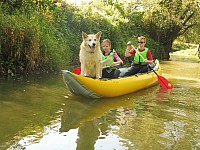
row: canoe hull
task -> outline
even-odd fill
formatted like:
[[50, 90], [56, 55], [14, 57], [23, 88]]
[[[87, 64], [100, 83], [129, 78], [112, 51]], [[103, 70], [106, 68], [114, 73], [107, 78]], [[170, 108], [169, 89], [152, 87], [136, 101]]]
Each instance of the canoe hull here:
[[[135, 76], [131, 76], [115, 79], [95, 79], [75, 74], [67, 70], [62, 70], [63, 78], [64, 81], [70, 92], [76, 95], [78, 95], [90, 98], [112, 97], [115, 97], [120, 96], [134, 92], [151, 86], [157, 83], [157, 75], [152, 71], [147, 73], [134, 75]], [[159, 63], [157, 59], [156, 65], [154, 69], [160, 76], [162, 73], [160, 66], [159, 68]]]

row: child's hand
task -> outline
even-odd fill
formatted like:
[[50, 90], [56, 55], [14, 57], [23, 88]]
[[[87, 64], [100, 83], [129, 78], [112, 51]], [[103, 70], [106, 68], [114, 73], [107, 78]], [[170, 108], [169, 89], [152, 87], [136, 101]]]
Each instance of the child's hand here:
[[127, 44], [127, 46], [131, 46], [132, 45], [132, 41], [129, 41]]
[[109, 66], [114, 67], [118, 64], [115, 62], [114, 62]]

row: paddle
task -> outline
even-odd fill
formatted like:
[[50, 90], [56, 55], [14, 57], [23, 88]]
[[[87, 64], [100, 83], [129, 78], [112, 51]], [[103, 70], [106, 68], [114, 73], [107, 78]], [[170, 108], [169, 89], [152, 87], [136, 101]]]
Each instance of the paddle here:
[[[158, 81], [161, 87], [167, 89], [172, 89], [173, 87], [173, 86], [167, 79], [162, 76], [158, 75], [155, 70], [153, 70], [149, 64], [150, 63], [147, 63], [154, 73], [157, 75]], [[132, 45], [131, 45], [133, 49], [137, 52], [142, 59], [145, 60], [144, 58], [136, 48]]]

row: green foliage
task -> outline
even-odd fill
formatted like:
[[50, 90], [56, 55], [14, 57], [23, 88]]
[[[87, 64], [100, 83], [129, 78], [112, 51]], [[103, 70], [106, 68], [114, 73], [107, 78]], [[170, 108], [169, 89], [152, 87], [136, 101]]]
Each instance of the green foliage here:
[[181, 39], [179, 38], [183, 39], [183, 42], [196, 44], [200, 43], [200, 36], [199, 32], [200, 34], [200, 30], [199, 26], [195, 26], [193, 27], [189, 30], [183, 35], [182, 35], [177, 39]]
[[145, 0], [142, 5], [143, 5], [145, 10], [144, 13], [143, 21], [145, 24], [146, 30], [145, 30], [150, 36], [152, 38], [156, 41], [157, 41], [164, 47], [164, 51], [166, 55], [166, 58], [169, 58], [169, 54], [172, 50], [172, 45], [174, 40], [181, 35], [185, 34], [187, 31], [193, 27], [199, 27], [199, 23], [198, 19], [200, 14], [199, 8], [199, 4], [197, 0], [156, 0], [152, 2], [152, 1]]
[[[173, 41], [182, 34], [186, 32], [184, 35], [187, 41], [191, 41], [198, 42], [199, 20], [199, 10], [195, 5], [197, 1], [187, 0], [189, 1], [161, 0], [152, 1], [146, 0], [142, 1], [138, 0], [134, 1], [128, 1], [122, 0], [116, 1], [110, 0], [106, 1], [102, 0], [95, 0], [88, 3], [84, 3], [79, 7], [67, 3], [61, 0], [1, 0], [0, 9], [0, 63], [0, 74], [7, 74], [28, 73], [38, 71], [43, 71], [47, 72], [52, 71], [59, 71], [72, 64], [75, 65], [79, 65], [79, 52], [82, 39], [81, 32], [83, 31], [89, 34], [102, 31], [102, 35], [101, 39], [109, 38], [112, 42], [112, 48], [116, 50], [119, 55], [123, 58], [126, 47], [126, 43], [130, 40], [137, 44], [137, 36], [142, 35], [147, 37], [147, 47], [150, 48], [153, 54], [154, 58], [166, 58], [169, 52], [166, 48], [170, 49]], [[193, 34], [197, 37], [194, 41], [193, 39]], [[192, 30], [188, 31], [191, 26]]]
[[[70, 45], [67, 39], [71, 36], [71, 31], [67, 29], [65, 35], [59, 30], [60, 28], [56, 22], [54, 22], [54, 15], [50, 12], [39, 12], [33, 9], [31, 12], [26, 12], [27, 6], [22, 8], [18, 8], [18, 11], [14, 10], [17, 15], [12, 15], [5, 13], [1, 13], [0, 17], [1, 21], [0, 23], [1, 31], [1, 42], [0, 57], [1, 65], [0, 69], [1, 73], [6, 74], [28, 73], [29, 72], [38, 70], [39, 71], [50, 71], [59, 70], [65, 66], [70, 65], [70, 56], [72, 55], [70, 51]], [[35, 7], [35, 5], [31, 4]], [[32, 6], [28, 4], [27, 5]]]

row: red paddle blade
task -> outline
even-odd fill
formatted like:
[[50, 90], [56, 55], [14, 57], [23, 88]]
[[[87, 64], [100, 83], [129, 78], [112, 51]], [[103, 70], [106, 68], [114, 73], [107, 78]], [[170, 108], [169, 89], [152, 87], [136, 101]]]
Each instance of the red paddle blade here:
[[157, 74], [158, 80], [158, 81], [161, 87], [167, 89], [172, 89], [173, 87], [173, 85], [166, 79], [162, 76], [158, 75]]
[[74, 73], [79, 75], [81, 72], [81, 68], [79, 67], [75, 68], [74, 69]]

